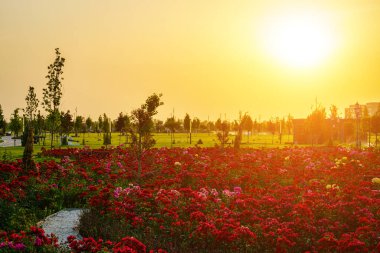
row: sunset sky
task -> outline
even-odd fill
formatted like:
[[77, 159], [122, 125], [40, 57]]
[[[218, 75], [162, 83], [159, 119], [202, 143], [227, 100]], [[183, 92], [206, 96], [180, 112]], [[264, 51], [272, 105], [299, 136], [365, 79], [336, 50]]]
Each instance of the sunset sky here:
[[229, 119], [236, 119], [240, 111], [249, 113], [254, 118], [266, 119], [272, 116], [285, 116], [291, 114], [296, 117], [306, 117], [317, 99], [324, 106], [337, 105], [342, 116], [345, 107], [356, 102], [363, 103], [380, 101], [380, 1], [333, 0], [319, 1], [205, 1], [133, 0], [105, 1], [1, 0], [0, 5], [0, 103], [8, 120], [14, 108], [25, 107], [25, 98], [29, 84], [35, 87], [40, 100], [46, 83], [47, 66], [54, 61], [54, 49], [58, 47], [66, 61], [64, 72], [62, 110], [78, 111], [78, 115], [89, 116], [95, 119], [104, 112], [114, 119], [121, 112], [129, 112], [143, 103], [153, 92], [162, 93], [165, 105], [160, 108], [158, 117], [164, 120], [174, 112], [176, 117], [183, 118], [186, 113], [201, 119], [215, 120], [221, 115]]

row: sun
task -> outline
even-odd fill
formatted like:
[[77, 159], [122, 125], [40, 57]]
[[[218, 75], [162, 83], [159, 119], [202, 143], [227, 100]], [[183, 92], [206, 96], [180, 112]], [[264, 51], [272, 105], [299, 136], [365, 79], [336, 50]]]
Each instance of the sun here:
[[299, 68], [307, 68], [316, 66], [322, 64], [331, 54], [335, 47], [336, 43], [334, 34], [332, 31], [327, 19], [324, 19], [322, 15], [319, 16], [314, 13], [296, 13], [292, 12], [284, 15], [279, 15], [273, 18], [268, 19], [263, 30], [262, 36], [264, 40], [264, 46], [269, 54], [276, 60], [290, 67]]

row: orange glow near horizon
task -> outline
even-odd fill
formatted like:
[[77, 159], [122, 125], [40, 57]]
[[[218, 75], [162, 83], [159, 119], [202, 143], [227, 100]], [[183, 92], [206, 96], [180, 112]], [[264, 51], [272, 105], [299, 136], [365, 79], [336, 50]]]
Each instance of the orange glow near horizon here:
[[78, 111], [79, 115], [95, 118], [104, 113], [115, 119], [119, 112], [128, 113], [143, 103], [148, 96], [154, 92], [163, 94], [164, 106], [160, 107], [157, 117], [164, 120], [171, 115], [174, 109], [176, 117], [183, 118], [187, 112], [193, 117], [214, 120], [223, 114], [230, 120], [238, 118], [239, 111], [248, 112], [253, 118], [262, 119], [292, 115], [296, 117], [307, 117], [316, 98], [327, 109], [332, 104], [337, 106], [341, 115], [349, 104], [380, 101], [380, 2], [376, 0], [360, 1], [347, 0], [295, 1], [243, 1], [238, 4], [234, 1], [150, 1], [116, 0], [111, 3], [99, 0], [89, 2], [70, 0], [65, 1], [27, 0], [14, 1], [4, 0], [0, 10], [0, 100], [6, 119], [16, 107], [24, 108], [28, 85], [34, 86], [41, 101], [46, 81], [47, 67], [54, 59], [54, 49], [58, 47], [66, 61], [64, 69], [63, 94], [61, 110]]

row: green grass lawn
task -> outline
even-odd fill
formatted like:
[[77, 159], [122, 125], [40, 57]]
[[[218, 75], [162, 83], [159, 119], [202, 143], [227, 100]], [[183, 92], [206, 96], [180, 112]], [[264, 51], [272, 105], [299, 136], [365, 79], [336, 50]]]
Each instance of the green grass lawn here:
[[[155, 147], [159, 148], [164, 147], [180, 147], [184, 148], [197, 146], [202, 147], [212, 147], [219, 143], [218, 139], [215, 133], [192, 133], [192, 142], [190, 145], [188, 133], [175, 133], [173, 142], [171, 142], [171, 138], [169, 133], [154, 133], [153, 135], [156, 142]], [[293, 141], [293, 135], [283, 135], [281, 145], [280, 143], [278, 135], [272, 136], [271, 134], [261, 133], [248, 137], [244, 134], [241, 145], [242, 148], [258, 148], [265, 147], [269, 148], [278, 147], [285, 147], [290, 145]], [[57, 139], [52, 145], [56, 148], [71, 148], [76, 147], [81, 148], [85, 146], [88, 146], [92, 148], [99, 148], [103, 147], [103, 134], [91, 133], [80, 133], [76, 138], [74, 134], [70, 135], [73, 140], [73, 146], [61, 146]], [[24, 147], [0, 147], [0, 160], [4, 160], [4, 156], [8, 159], [12, 159], [12, 160], [21, 158], [23, 153]], [[118, 146], [123, 144], [128, 145], [131, 140], [129, 136], [124, 136], [117, 133], [112, 133], [111, 144], [110, 146]], [[43, 147], [49, 150], [50, 146], [50, 139], [48, 134], [44, 145], [42, 144], [34, 144], [34, 154], [38, 162], [39, 158], [38, 155]], [[235, 136], [230, 135], [227, 146], [233, 146], [233, 141]], [[371, 144], [375, 143], [375, 136], [373, 135], [371, 139]], [[362, 140], [362, 147], [368, 145], [366, 141]], [[347, 146], [355, 146], [355, 143], [348, 143]], [[196, 144], [201, 141], [203, 144]]]
[[[188, 133], [175, 133], [173, 142], [171, 142], [170, 134], [166, 133], [154, 133], [153, 135], [156, 142], [155, 147], [159, 148], [164, 147], [193, 147], [197, 145], [201, 147], [212, 147], [219, 143], [215, 133], [192, 133], [192, 142], [190, 145]], [[276, 134], [274, 137], [270, 134], [261, 134], [248, 137], [243, 135], [241, 147], [282, 147], [287, 146], [291, 143], [293, 139], [291, 135], [290, 136], [284, 135], [282, 138], [282, 144], [280, 144], [278, 136]], [[56, 148], [76, 147], [80, 148], [86, 146], [93, 148], [99, 148], [103, 146], [103, 135], [95, 133], [80, 133], [76, 138], [74, 134], [70, 135], [74, 142], [75, 146], [61, 146], [57, 140], [52, 144]], [[22, 157], [24, 147], [0, 147], [0, 160], [2, 160], [4, 153], [12, 159], [18, 159]], [[112, 133], [111, 144], [110, 146], [118, 146], [124, 144], [128, 145], [130, 141], [130, 136], [123, 136], [118, 133]], [[48, 134], [45, 144], [34, 144], [34, 153], [36, 157], [41, 152], [41, 148], [50, 148], [50, 139]], [[229, 141], [227, 145], [233, 146], [234, 136], [230, 136]], [[202, 142], [202, 144], [197, 144], [198, 142]]]

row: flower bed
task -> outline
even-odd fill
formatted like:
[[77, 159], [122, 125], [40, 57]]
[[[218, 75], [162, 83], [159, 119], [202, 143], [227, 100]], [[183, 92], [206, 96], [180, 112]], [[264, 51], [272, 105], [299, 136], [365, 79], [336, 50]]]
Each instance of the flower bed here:
[[81, 219], [81, 234], [86, 237], [82, 240], [70, 239], [73, 252], [240, 252], [375, 252], [380, 250], [380, 184], [376, 178], [380, 178], [380, 153], [374, 150], [352, 150], [341, 148], [317, 148], [251, 149], [241, 150], [209, 148], [169, 149], [154, 149], [145, 154], [142, 177], [136, 179], [137, 163], [132, 154], [122, 147], [110, 150], [68, 149], [45, 151], [45, 155], [51, 155], [62, 158], [60, 164], [52, 161], [39, 164], [39, 174], [32, 172], [26, 175], [16, 165], [0, 164], [1, 172], [7, 176], [0, 183], [11, 189], [9, 194], [1, 194], [1, 203], [12, 203], [16, 206], [26, 200], [42, 208], [54, 210], [64, 207], [85, 207], [89, 209]]

